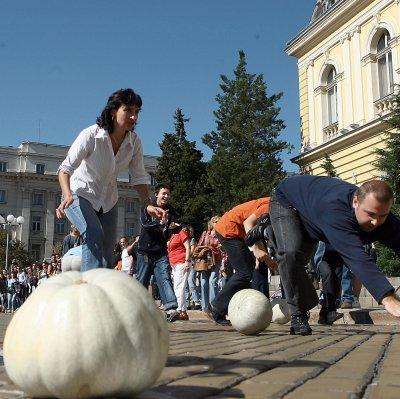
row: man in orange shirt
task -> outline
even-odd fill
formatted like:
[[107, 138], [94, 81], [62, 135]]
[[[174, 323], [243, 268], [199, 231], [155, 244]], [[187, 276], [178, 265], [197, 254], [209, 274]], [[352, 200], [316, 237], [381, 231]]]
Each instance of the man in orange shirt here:
[[256, 242], [252, 247], [253, 254], [245, 243], [246, 233], [256, 225], [258, 219], [261, 215], [269, 212], [269, 207], [270, 197], [265, 197], [241, 204], [235, 207], [223, 215], [215, 226], [216, 235], [228, 257], [231, 264], [235, 271], [223, 288], [205, 311], [208, 318], [221, 325], [230, 325], [226, 318], [229, 302], [235, 293], [246, 288], [250, 288], [253, 270], [257, 266], [259, 262], [265, 262], [269, 268], [275, 268], [275, 263], [271, 260], [265, 247], [261, 240]]

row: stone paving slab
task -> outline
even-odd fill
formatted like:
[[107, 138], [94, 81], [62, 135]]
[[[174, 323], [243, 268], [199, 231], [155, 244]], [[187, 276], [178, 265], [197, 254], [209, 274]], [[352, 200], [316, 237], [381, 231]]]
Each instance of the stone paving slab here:
[[[168, 362], [156, 384], [149, 390], [140, 395], [138, 399], [205, 398], [223, 399], [236, 398], [339, 399], [343, 398], [384, 399], [400, 398], [399, 360], [400, 356], [400, 323], [393, 325], [360, 325], [338, 324], [329, 327], [313, 326], [313, 335], [304, 337], [288, 335], [288, 326], [272, 325], [259, 336], [243, 336], [230, 327], [220, 327], [204, 319], [200, 313], [191, 313], [191, 321], [177, 322], [170, 325], [170, 348]], [[8, 378], [1, 363], [0, 370], [0, 399], [17, 398], [28, 398]], [[6, 328], [12, 316], [7, 314], [0, 314], [0, 343], [2, 344]]]

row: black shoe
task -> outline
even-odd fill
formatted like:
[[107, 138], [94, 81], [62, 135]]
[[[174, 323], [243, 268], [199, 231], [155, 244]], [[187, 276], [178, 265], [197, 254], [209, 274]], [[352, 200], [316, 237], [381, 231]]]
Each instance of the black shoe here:
[[204, 311], [204, 312], [208, 319], [215, 323], [216, 324], [218, 324], [222, 326], [230, 326], [232, 325], [230, 321], [226, 319], [226, 318], [219, 315], [214, 312], [211, 305], [209, 305]]
[[301, 314], [299, 315], [293, 315], [291, 316], [291, 320], [290, 335], [292, 335], [299, 334], [303, 336], [310, 335], [312, 334], [312, 330], [309, 325], [308, 320], [308, 315], [306, 314]]
[[165, 315], [166, 321], [172, 323], [178, 320], [179, 320], [179, 313], [176, 309], [172, 309], [167, 311], [166, 310]]
[[195, 302], [193, 309], [194, 310], [201, 310], [201, 304], [198, 303], [197, 305]]

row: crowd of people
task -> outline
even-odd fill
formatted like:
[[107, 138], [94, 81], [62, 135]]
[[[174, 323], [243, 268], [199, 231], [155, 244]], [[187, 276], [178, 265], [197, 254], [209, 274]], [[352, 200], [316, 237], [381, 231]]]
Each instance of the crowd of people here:
[[[82, 131], [74, 141], [58, 170], [58, 177], [62, 192], [62, 200], [56, 211], [57, 218], [66, 216], [82, 234], [82, 271], [103, 267], [115, 267], [132, 274], [145, 287], [156, 286], [167, 321], [186, 320], [188, 304], [200, 305], [208, 317], [216, 323], [224, 325], [230, 322], [226, 319], [227, 305], [231, 297], [240, 289], [252, 287], [268, 294], [268, 270], [275, 271], [278, 267], [282, 289], [291, 313], [290, 334], [312, 334], [308, 321], [308, 312], [320, 302], [315, 288], [306, 270], [319, 241], [329, 245], [327, 251], [333, 250], [375, 298], [393, 316], [400, 317], [400, 301], [394, 293], [394, 289], [378, 267], [375, 260], [365, 252], [364, 245], [378, 241], [400, 254], [400, 220], [390, 211], [394, 201], [393, 190], [383, 181], [373, 180], [358, 187], [339, 179], [313, 176], [296, 176], [287, 178], [279, 183], [269, 197], [254, 199], [228, 210], [219, 220], [214, 218], [196, 245], [189, 226], [183, 226], [179, 216], [169, 202], [171, 193], [168, 185], [158, 185], [153, 196], [150, 190], [150, 179], [144, 168], [142, 143], [135, 129], [142, 106], [142, 98], [131, 89], [121, 89], [111, 94], [95, 123]], [[118, 216], [118, 200], [117, 175], [127, 171], [130, 175], [130, 180], [141, 201], [141, 234], [134, 243], [119, 241], [121, 257], [115, 264], [113, 251], [116, 240]], [[224, 268], [224, 254], [235, 272], [230, 275]], [[328, 294], [321, 303], [331, 313], [331, 299]], [[136, 262], [130, 259], [136, 249]], [[332, 291], [337, 296], [338, 289], [336, 285]], [[331, 320], [327, 312], [325, 320]], [[185, 299], [188, 291], [190, 300]]]

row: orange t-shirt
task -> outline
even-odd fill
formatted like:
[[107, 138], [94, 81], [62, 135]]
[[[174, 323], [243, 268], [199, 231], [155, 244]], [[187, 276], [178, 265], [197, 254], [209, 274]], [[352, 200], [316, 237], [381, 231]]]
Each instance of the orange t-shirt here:
[[243, 223], [252, 213], [258, 217], [265, 213], [269, 212], [270, 197], [266, 197], [247, 202], [239, 205], [224, 214], [219, 220], [215, 226], [215, 230], [225, 238], [245, 238], [246, 234]]
[[186, 231], [182, 230], [180, 232], [172, 235], [169, 241], [168, 248], [168, 254], [169, 262], [172, 267], [177, 264], [185, 262], [186, 249], [183, 243], [189, 239], [189, 235]]

